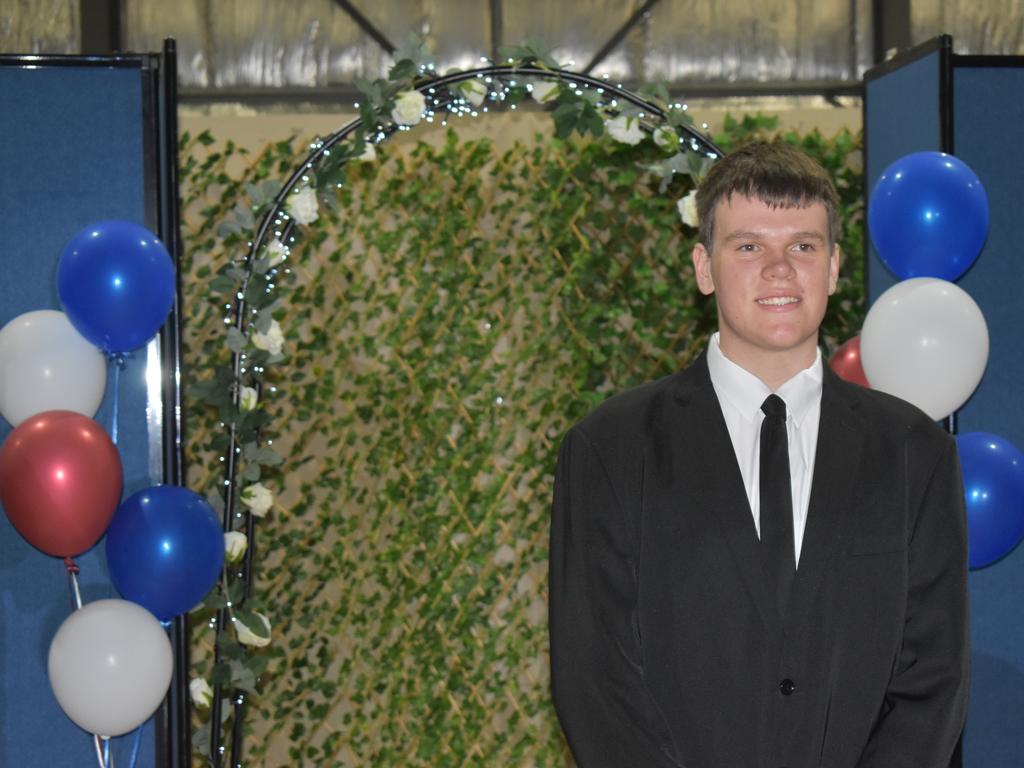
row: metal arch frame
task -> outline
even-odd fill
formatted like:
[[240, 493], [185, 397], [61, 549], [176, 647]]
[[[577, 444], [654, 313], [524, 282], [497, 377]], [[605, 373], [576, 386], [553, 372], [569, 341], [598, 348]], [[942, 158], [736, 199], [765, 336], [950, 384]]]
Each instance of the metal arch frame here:
[[[565, 70], [554, 70], [532, 65], [519, 66], [492, 65], [440, 76], [423, 83], [414, 88], [430, 100], [436, 97], [434, 91], [478, 78], [497, 77], [527, 77], [561, 81], [588, 88], [599, 89], [611, 97], [628, 102], [656, 120], [645, 119], [646, 124], [663, 121], [667, 116], [663, 109], [642, 97], [602, 79]], [[257, 253], [275, 218], [279, 217], [282, 206], [303, 175], [320, 163], [332, 148], [364, 126], [361, 119], [355, 119], [322, 141], [288, 179], [274, 200], [274, 206], [263, 218], [247, 257], [247, 263]], [[690, 126], [681, 126], [679, 130], [684, 133], [695, 151], [702, 151], [712, 158], [723, 154], [710, 138]], [[436, 110], [445, 109], [454, 99], [450, 97], [436, 99], [427, 107]], [[385, 139], [398, 130], [396, 125], [380, 128]], [[293, 225], [290, 221], [286, 226], [285, 237], [289, 234]], [[236, 320], [243, 315], [239, 310]]]
[[[512, 82], [517, 78], [526, 77], [567, 83], [577, 88], [596, 89], [615, 112], [614, 101], [621, 100], [641, 110], [641, 126], [648, 132], [668, 117], [666, 111], [657, 105], [621, 87], [590, 75], [532, 65], [490, 65], [431, 78], [415, 87], [427, 100], [428, 120], [464, 101], [449, 90], [452, 86], [479, 78]], [[273, 200], [272, 208], [263, 216], [244, 261], [247, 268], [253, 264], [272, 227], [281, 227], [275, 234], [285, 243], [289, 240], [294, 229], [294, 220], [281, 214], [289, 195], [308, 173], [320, 165], [333, 148], [365, 126], [359, 117], [315, 145], [313, 150], [289, 177]], [[224, 482], [225, 492], [224, 527], [228, 527], [235, 509], [237, 458], [237, 441], [235, 433], [231, 428], [226, 452]], [[211, 733], [209, 757], [214, 766], [219, 767], [224, 754], [221, 736], [221, 711], [222, 685], [216, 684], [212, 696], [210, 725]], [[710, 138], [688, 125], [676, 127], [689, 150], [715, 160], [723, 154]], [[231, 760], [232, 766], [241, 766], [245, 697], [233, 692], [234, 720], [232, 724]], [[249, 542], [241, 572], [245, 597], [249, 595], [252, 584], [252, 558], [255, 547], [255, 523], [253, 515], [247, 512], [245, 527]], [[243, 297], [249, 281], [247, 277], [233, 305], [233, 327], [244, 334], [248, 319], [247, 305]], [[398, 124], [371, 126], [376, 131], [373, 143], [380, 143], [399, 130]], [[232, 352], [232, 376], [237, 383], [242, 371], [242, 353]], [[226, 624], [226, 609], [218, 611], [215, 631], [218, 639]], [[238, 391], [237, 386], [233, 395], [237, 405]], [[215, 641], [215, 660], [220, 656]]]

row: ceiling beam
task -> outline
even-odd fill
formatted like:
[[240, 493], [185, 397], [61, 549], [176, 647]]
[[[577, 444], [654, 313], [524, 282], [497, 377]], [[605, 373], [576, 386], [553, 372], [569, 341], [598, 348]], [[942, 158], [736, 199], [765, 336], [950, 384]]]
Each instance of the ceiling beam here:
[[911, 0], [872, 0], [873, 53], [875, 65], [884, 62], [894, 52], [908, 49], [912, 46], [911, 23]]
[[637, 23], [642, 20], [661, 0], [646, 0], [597, 52], [582, 71], [583, 74], [591, 74], [595, 67], [599, 65], [621, 42]]
[[389, 54], [394, 54], [396, 50], [396, 46], [379, 30], [348, 0], [334, 0], [334, 2], [346, 12], [356, 24], [362, 30], [375, 41]]
[[79, 6], [80, 22], [80, 54], [108, 55], [120, 52], [123, 47], [123, 9], [121, 0], [80, 0]]
[[503, 44], [503, 15], [502, 0], [490, 0], [489, 4], [490, 8], [491, 61], [495, 63], [499, 63], [499, 51]]

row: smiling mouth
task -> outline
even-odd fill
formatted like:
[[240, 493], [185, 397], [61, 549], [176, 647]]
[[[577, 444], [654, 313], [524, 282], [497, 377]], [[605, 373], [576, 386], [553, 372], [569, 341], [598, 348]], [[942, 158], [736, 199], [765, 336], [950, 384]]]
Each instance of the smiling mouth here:
[[759, 299], [757, 299], [757, 303], [761, 305], [772, 306], [783, 306], [800, 302], [797, 297], [789, 296], [781, 296]]

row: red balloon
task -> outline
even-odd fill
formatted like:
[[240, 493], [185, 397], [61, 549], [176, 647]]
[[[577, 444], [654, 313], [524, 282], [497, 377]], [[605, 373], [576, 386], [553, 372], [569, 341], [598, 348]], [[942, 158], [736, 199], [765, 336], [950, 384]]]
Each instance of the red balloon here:
[[829, 365], [834, 372], [843, 379], [867, 388], [871, 387], [862, 368], [860, 348], [860, 336], [855, 336], [845, 342], [837, 348], [829, 360]]
[[92, 547], [104, 534], [117, 508], [122, 490], [122, 466], [118, 450], [102, 427], [90, 418], [70, 411], [55, 410], [40, 413], [27, 419], [11, 432], [0, 450], [0, 500], [10, 521], [26, 540], [45, 553], [60, 557], [76, 556]]

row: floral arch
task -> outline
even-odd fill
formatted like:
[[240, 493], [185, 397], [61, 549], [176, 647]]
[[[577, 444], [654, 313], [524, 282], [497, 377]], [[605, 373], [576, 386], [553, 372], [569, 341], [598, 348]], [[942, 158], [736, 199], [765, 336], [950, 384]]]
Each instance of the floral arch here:
[[[437, 76], [422, 47], [400, 54], [387, 79], [361, 83], [360, 118], [317, 142], [281, 184], [282, 159], [235, 194], [249, 199], [221, 218], [216, 235], [235, 256], [201, 286], [231, 351], [190, 393], [212, 407], [214, 427], [203, 439], [207, 456], [223, 469], [210, 498], [222, 512], [231, 561], [201, 615], [207, 639], [195, 668], [194, 699], [211, 703], [193, 739], [212, 764], [242, 764], [248, 702], [268, 664], [302, 679], [305, 710], [297, 711], [298, 689], [260, 706], [261, 717], [288, 723], [288, 759], [252, 749], [269, 766], [276, 759], [307, 764], [562, 764], [568, 759], [546, 700], [544, 577], [545, 485], [559, 431], [609, 389], [674, 367], [707, 307], [677, 297], [686, 281], [678, 250], [687, 242], [675, 203], [720, 153], [713, 142], [693, 126], [685, 108], [658, 87], [636, 94], [602, 80], [564, 70], [533, 45], [513, 48], [506, 63]], [[457, 277], [423, 260], [389, 273], [378, 236], [392, 224], [375, 209], [346, 198], [351, 181], [383, 194], [377, 173], [365, 163], [391, 135], [421, 123], [444, 127], [485, 112], [517, 109], [527, 100], [551, 109], [558, 151], [483, 158], [476, 144], [461, 157], [453, 147], [399, 161], [395, 176], [443, 165], [442, 177], [417, 181], [412, 208], [442, 185], [449, 205], [476, 210], [496, 238], [485, 249], [472, 238], [447, 254], [460, 266]], [[294, 282], [310, 252], [320, 248], [348, 274], [375, 270], [371, 280], [351, 276], [349, 288], [369, 289], [380, 302], [337, 331], [337, 346], [362, 345], [358, 355], [337, 353], [307, 311], [323, 281]], [[381, 478], [376, 486], [346, 477], [342, 459], [302, 480], [299, 497], [323, 492], [318, 483], [334, 484], [316, 515], [301, 503], [292, 507], [293, 526], [279, 524], [257, 540], [255, 525], [286, 517], [270, 489], [281, 490], [274, 473], [300, 476], [307, 453], [352, 448], [363, 471]], [[279, 420], [309, 419], [310, 404], [289, 396], [287, 383], [312, 370], [320, 388], [328, 387], [348, 432], [341, 446], [329, 436], [297, 438], [281, 452]], [[255, 550], [276, 584], [317, 583], [313, 591], [286, 593], [292, 604], [326, 599], [342, 616], [329, 622], [301, 612], [280, 623], [285, 647], [269, 641], [279, 633], [266, 616], [281, 597], [252, 594]], [[490, 197], [458, 190], [458, 162], [488, 172], [496, 188]], [[553, 258], [529, 254], [529, 263], [514, 266], [518, 232], [543, 231]], [[336, 588], [294, 561], [309, 557], [342, 565], [351, 581]], [[375, 431], [367, 422], [375, 413], [394, 418], [400, 432], [359, 453]], [[419, 307], [373, 339], [353, 329], [403, 312], [410, 303]], [[392, 637], [429, 637], [434, 649], [409, 659]], [[509, 199], [523, 173], [531, 174], [526, 188], [550, 187], [526, 206]], [[374, 233], [337, 223], [355, 211], [381, 222]], [[389, 545], [350, 554], [352, 538], [392, 537]], [[427, 402], [428, 409], [387, 388], [400, 377]], [[390, 557], [395, 583], [357, 563]], [[345, 681], [368, 676], [361, 656], [375, 664], [378, 678], [347, 689]], [[336, 380], [347, 375], [371, 392], [354, 395]], [[390, 699], [401, 701], [402, 720], [380, 715]], [[446, 373], [431, 366], [453, 349], [458, 359]], [[407, 536], [398, 510], [406, 510], [421, 528]], [[309, 556], [310, 530], [323, 531], [321, 551]], [[286, 332], [280, 323], [293, 312], [306, 329]], [[431, 238], [430, 215], [417, 225], [418, 243]], [[362, 262], [345, 260], [354, 246], [376, 254]], [[537, 368], [530, 361], [549, 355], [562, 361], [554, 368]], [[314, 361], [317, 348], [334, 356], [334, 370]], [[613, 344], [624, 345], [629, 358], [608, 362]], [[372, 606], [373, 621], [352, 613], [354, 603]], [[470, 296], [475, 283], [492, 298], [486, 306]], [[568, 395], [544, 402], [564, 376]], [[588, 290], [604, 282], [618, 290], [615, 298]], [[660, 301], [664, 322], [641, 315]], [[361, 498], [366, 513], [349, 510], [347, 496]], [[453, 215], [449, 212], [432, 222], [442, 234]], [[308, 549], [293, 559], [287, 554], [300, 538]], [[444, 572], [441, 587], [420, 575]], [[428, 552], [419, 543], [436, 538], [442, 544]], [[567, 361], [574, 356], [587, 358], [578, 371]], [[579, 205], [563, 210], [563, 191]], [[481, 317], [459, 319], [461, 310], [481, 312]], [[415, 288], [391, 290], [406, 277]], [[573, 133], [595, 141], [566, 141]], [[529, 171], [513, 170], [526, 157]], [[330, 217], [335, 230], [318, 229]], [[544, 386], [526, 387], [531, 375]], [[599, 182], [587, 192], [588, 174]], [[533, 538], [516, 535], [521, 524]]]

